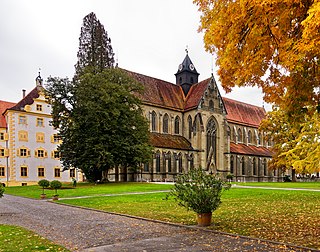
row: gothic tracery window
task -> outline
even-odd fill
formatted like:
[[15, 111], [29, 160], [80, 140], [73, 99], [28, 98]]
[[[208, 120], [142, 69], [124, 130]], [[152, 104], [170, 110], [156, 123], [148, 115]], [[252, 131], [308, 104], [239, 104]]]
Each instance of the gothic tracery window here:
[[206, 132], [207, 144], [207, 159], [209, 158], [213, 159], [214, 163], [216, 164], [216, 146], [217, 129], [216, 124], [213, 118], [211, 118], [208, 123], [207, 126]]
[[163, 133], [168, 133], [169, 118], [168, 114], [165, 114], [163, 118]]
[[152, 131], [156, 131], [156, 112], [154, 111], [152, 111], [151, 118], [151, 123]]
[[188, 133], [189, 139], [191, 139], [192, 133], [192, 120], [190, 115], [189, 114], [188, 121]]
[[179, 134], [180, 132], [180, 120], [179, 116], [176, 116], [175, 121], [175, 125], [174, 123], [175, 127], [174, 132], [175, 134]]

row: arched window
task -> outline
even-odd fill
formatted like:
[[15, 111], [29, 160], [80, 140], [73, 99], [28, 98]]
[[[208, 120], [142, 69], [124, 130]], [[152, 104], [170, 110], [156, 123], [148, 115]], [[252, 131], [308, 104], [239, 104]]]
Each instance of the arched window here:
[[232, 131], [233, 133], [233, 134], [232, 138], [234, 143], [238, 142], [237, 141], [237, 132], [235, 128], [235, 126]]
[[177, 173], [182, 173], [182, 154], [180, 153], [176, 155], [175, 156], [175, 166]]
[[251, 145], [252, 141], [252, 133], [250, 129], [248, 132], [248, 143], [250, 143]]
[[243, 156], [241, 159], [241, 167], [242, 175], [245, 175], [245, 160]]
[[187, 168], [192, 169], [194, 168], [194, 157], [192, 153], [188, 158], [188, 165], [189, 167]]
[[231, 156], [230, 159], [230, 173], [233, 174], [234, 172], [234, 156]]
[[190, 83], [193, 84], [194, 82], [194, 80], [192, 76], [190, 79]]
[[213, 160], [214, 164], [216, 164], [216, 149], [217, 143], [216, 145], [217, 129], [216, 124], [213, 118], [211, 118], [208, 122], [206, 130], [207, 137], [206, 135], [207, 141], [207, 159], [209, 159]]
[[237, 141], [240, 142], [242, 142], [242, 132], [240, 128], [239, 127], [238, 132]]
[[152, 131], [156, 131], [156, 122], [157, 120], [156, 119], [157, 115], [155, 111], [152, 111], [151, 118]]
[[172, 172], [171, 159], [171, 152], [168, 152], [167, 155], [167, 159], [166, 157], [167, 161], [168, 173], [171, 173]]
[[209, 102], [209, 110], [213, 111], [214, 109], [214, 103], [211, 99]]
[[180, 120], [179, 116], [176, 116], [175, 121], [175, 127], [174, 132], [175, 134], [179, 134], [180, 132]]
[[256, 175], [260, 176], [261, 172], [261, 158], [258, 158], [258, 165], [257, 174]]
[[262, 145], [262, 135], [260, 132], [258, 135], [258, 145]]
[[256, 159], [254, 156], [253, 161], [253, 175], [257, 175], [257, 170]]
[[169, 118], [168, 114], [165, 114], [163, 118], [163, 133], [168, 133]]
[[156, 172], [160, 172], [160, 152], [158, 152], [155, 154], [156, 164]]
[[180, 77], [179, 80], [179, 84], [182, 84], [182, 77]]
[[192, 119], [190, 115], [188, 117], [188, 136], [190, 140], [192, 136]]
[[268, 172], [267, 169], [268, 171], [267, 166], [267, 160], [265, 159], [263, 161], [264, 177], [265, 176], [269, 175], [268, 174]]

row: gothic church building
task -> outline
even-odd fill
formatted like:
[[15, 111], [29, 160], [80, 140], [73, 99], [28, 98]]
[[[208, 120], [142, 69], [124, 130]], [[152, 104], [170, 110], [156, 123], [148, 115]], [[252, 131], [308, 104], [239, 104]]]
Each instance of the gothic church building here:
[[[140, 177], [143, 181], [174, 181], [176, 176], [181, 173], [186, 172], [194, 167], [201, 167], [210, 173], [225, 176], [231, 173], [234, 177], [234, 181], [278, 181], [281, 174], [276, 171], [269, 171], [268, 162], [271, 158], [270, 143], [265, 142], [263, 138], [263, 132], [259, 132], [258, 128], [266, 113], [264, 108], [221, 97], [218, 87], [213, 76], [198, 83], [199, 75], [188, 54], [178, 68], [175, 84], [151, 77], [128, 71], [128, 74], [144, 85], [144, 93], [140, 95], [143, 105], [144, 113], [149, 122], [151, 135], [151, 142], [155, 149], [152, 162], [143, 165]], [[114, 179], [119, 180], [118, 170]], [[130, 179], [126, 175], [124, 180]]]

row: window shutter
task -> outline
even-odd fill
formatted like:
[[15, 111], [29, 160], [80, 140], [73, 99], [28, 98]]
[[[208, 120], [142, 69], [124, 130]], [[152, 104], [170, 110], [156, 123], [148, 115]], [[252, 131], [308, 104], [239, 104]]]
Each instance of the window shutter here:
[[35, 153], [35, 157], [37, 157], [37, 150], [35, 150], [34, 155]]
[[49, 156], [48, 155], [47, 151], [44, 151], [44, 156], [45, 158]]
[[27, 156], [30, 157], [31, 155], [31, 154], [30, 150], [27, 150]]
[[17, 156], [20, 157], [20, 149], [15, 150], [17, 151]]
[[6, 142], [9, 138], [8, 133], [4, 133], [4, 139]]
[[4, 152], [5, 157], [8, 157], [9, 155], [9, 150], [7, 149], [5, 149]]
[[51, 137], [51, 143], [54, 143], [54, 135], [51, 135], [50, 139]]
[[51, 158], [54, 158], [54, 151], [51, 151]]

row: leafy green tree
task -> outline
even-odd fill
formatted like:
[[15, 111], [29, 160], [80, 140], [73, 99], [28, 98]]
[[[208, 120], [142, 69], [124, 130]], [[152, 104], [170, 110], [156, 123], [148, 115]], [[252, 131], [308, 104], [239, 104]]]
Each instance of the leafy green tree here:
[[115, 167], [122, 167], [135, 169], [140, 166], [142, 162], [148, 161], [151, 157], [152, 149], [149, 143], [149, 137], [148, 124], [142, 113], [140, 100], [136, 94], [140, 92], [142, 87], [128, 76], [123, 70], [116, 68], [111, 68], [95, 74], [91, 72], [91, 68], [87, 73], [82, 74], [77, 82], [71, 82], [67, 79], [49, 78], [47, 84], [47, 89], [48, 95], [53, 106], [53, 125], [58, 128], [62, 139], [62, 144], [58, 147], [61, 154], [61, 159], [66, 170], [72, 167], [80, 167], [90, 181], [102, 180], [102, 172], [106, 172]]
[[79, 40], [79, 49], [77, 54], [78, 60], [75, 66], [76, 72], [76, 77], [82, 74], [84, 69], [88, 69], [90, 66], [93, 73], [100, 72], [106, 68], [112, 68], [114, 65], [114, 55], [113, 50], [111, 44], [111, 40], [108, 35], [103, 26], [97, 18], [93, 12], [84, 17], [80, 35]]
[[43, 191], [42, 194], [44, 194], [44, 189], [48, 187], [49, 187], [50, 183], [48, 180], [44, 179], [38, 181], [38, 185], [41, 186]]

